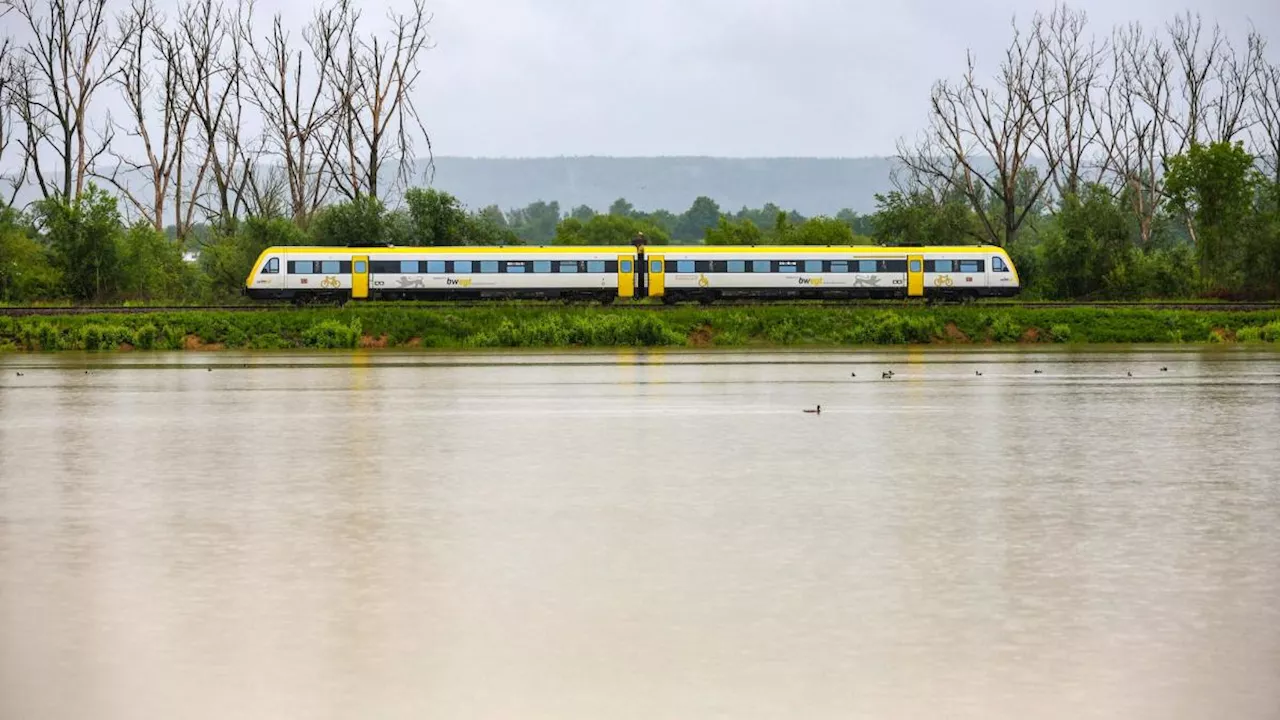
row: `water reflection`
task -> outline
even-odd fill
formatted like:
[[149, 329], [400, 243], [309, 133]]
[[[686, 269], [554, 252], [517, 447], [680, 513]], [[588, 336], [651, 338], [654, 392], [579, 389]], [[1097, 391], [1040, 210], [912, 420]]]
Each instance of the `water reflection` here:
[[[1280, 354], [1262, 351], [1021, 352], [916, 350], [880, 354], [620, 353], [18, 356], [0, 359], [0, 717], [335, 717], [1045, 717], [1275, 718], [1280, 659], [1279, 497], [1274, 460], [1280, 445]], [[821, 417], [798, 412], [821, 402]]]

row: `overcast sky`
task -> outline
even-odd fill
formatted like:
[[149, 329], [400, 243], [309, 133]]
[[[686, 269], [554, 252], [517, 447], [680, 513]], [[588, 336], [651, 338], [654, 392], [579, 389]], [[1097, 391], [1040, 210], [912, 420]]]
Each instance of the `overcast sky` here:
[[[958, 0], [649, 0], [627, 3], [604, 0], [430, 0], [436, 48], [429, 54], [417, 96], [438, 154], [511, 157], [561, 155], [867, 156], [892, 153], [895, 139], [922, 127], [930, 85], [940, 77], [958, 75], [967, 48], [994, 61], [1007, 43], [1015, 9], [1021, 18], [1053, 5], [1049, 1]], [[1194, 0], [1178, 4], [1163, 0], [1083, 0], [1071, 5], [1086, 10], [1094, 30], [1105, 36], [1116, 23], [1164, 24], [1181, 9], [1197, 10], [1241, 38], [1251, 23], [1271, 39], [1273, 59], [1280, 48], [1280, 0]]]

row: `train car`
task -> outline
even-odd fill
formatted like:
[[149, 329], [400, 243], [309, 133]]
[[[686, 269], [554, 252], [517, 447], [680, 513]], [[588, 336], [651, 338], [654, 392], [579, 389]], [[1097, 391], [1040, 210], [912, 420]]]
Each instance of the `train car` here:
[[899, 298], [918, 297], [961, 300], [990, 296], [1013, 296], [1020, 290], [1015, 268], [1003, 249], [991, 246], [922, 247], [848, 246], [670, 246], [647, 248], [648, 295], [662, 297], [667, 301], [698, 300], [706, 302], [729, 297], [774, 298]]
[[523, 297], [609, 300], [649, 296], [672, 302], [740, 297], [764, 299], [803, 298], [929, 298], [957, 300], [1016, 295], [1020, 288], [1017, 272], [1004, 249], [991, 246], [920, 247], [849, 246], [549, 246], [493, 247], [271, 247], [260, 254], [246, 283], [246, 294], [258, 299], [314, 300], [518, 298]]
[[595, 299], [607, 302], [635, 294], [637, 249], [629, 246], [607, 247], [504, 247], [271, 247], [261, 252], [246, 283], [246, 294], [256, 299], [295, 300], [433, 299], [503, 297]]

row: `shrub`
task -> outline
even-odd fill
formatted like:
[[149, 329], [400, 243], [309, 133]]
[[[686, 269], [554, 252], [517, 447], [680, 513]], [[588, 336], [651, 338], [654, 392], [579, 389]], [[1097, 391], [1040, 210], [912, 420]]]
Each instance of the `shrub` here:
[[1007, 314], [1003, 314], [995, 317], [990, 326], [990, 337], [993, 341], [1000, 342], [1010, 342], [1017, 341], [1021, 336], [1021, 326]]
[[133, 334], [133, 345], [140, 349], [147, 350], [151, 350], [156, 348], [159, 337], [159, 330], [154, 324], [148, 323], [136, 329]]
[[1050, 329], [1050, 335], [1055, 342], [1064, 343], [1070, 341], [1071, 335], [1071, 327], [1066, 324], [1055, 324]]
[[342, 349], [355, 348], [358, 344], [361, 334], [361, 323], [357, 317], [348, 325], [335, 320], [328, 320], [317, 323], [306, 329], [302, 334], [302, 342], [304, 346], [322, 349]]

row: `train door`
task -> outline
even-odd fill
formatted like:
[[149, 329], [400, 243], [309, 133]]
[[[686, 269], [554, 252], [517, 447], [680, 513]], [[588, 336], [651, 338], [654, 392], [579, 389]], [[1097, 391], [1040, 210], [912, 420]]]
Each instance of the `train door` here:
[[634, 296], [635, 292], [634, 256], [630, 255], [620, 255], [618, 258], [618, 292], [620, 297], [625, 298], [630, 298]]
[[368, 297], [369, 279], [368, 256], [354, 256], [352, 262], [352, 299], [363, 299]]
[[910, 255], [908, 261], [907, 295], [910, 297], [921, 297], [924, 293], [923, 262], [923, 256], [919, 255]]
[[664, 256], [660, 255], [650, 255], [648, 258], [648, 275], [649, 281], [648, 288], [650, 297], [660, 297], [664, 295], [665, 285], [664, 260]]

